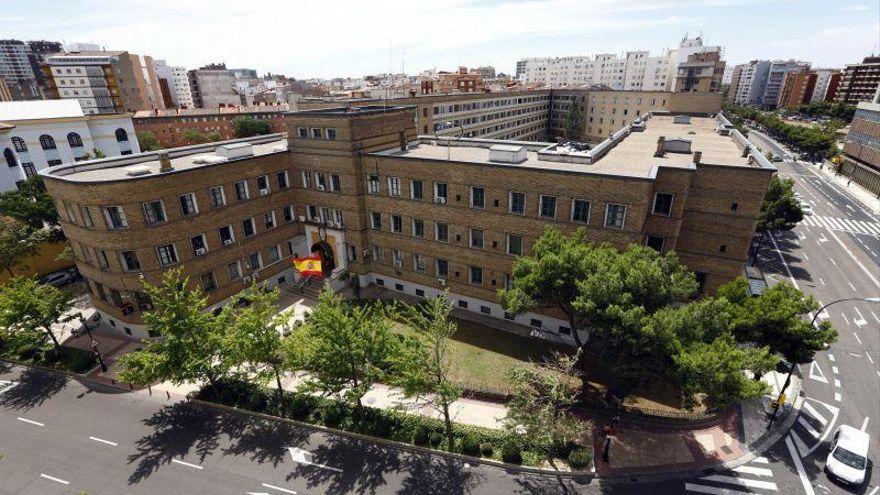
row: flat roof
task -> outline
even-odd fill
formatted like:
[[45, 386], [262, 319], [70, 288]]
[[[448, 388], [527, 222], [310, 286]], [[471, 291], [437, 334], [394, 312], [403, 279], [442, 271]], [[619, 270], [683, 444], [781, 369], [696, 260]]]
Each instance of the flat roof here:
[[[287, 152], [287, 140], [282, 133], [262, 136], [163, 150], [169, 153], [173, 171], [160, 173], [160, 165], [158, 152], [153, 152], [66, 164], [41, 170], [39, 174], [72, 182], [88, 183], [138, 179], [169, 175], [173, 173], [197, 169], [269, 154]], [[214, 151], [221, 145], [241, 147], [247, 144], [252, 144], [253, 155], [217, 162], [202, 162], [198, 159], [208, 156], [219, 157]], [[131, 167], [138, 167], [141, 172], [136, 175], [129, 175]]]
[[56, 100], [41, 100], [0, 102], [0, 121], [34, 120], [43, 119], [78, 117], [83, 117], [84, 113], [77, 99], [58, 99]]
[[286, 112], [287, 115], [309, 115], [332, 116], [341, 116], [357, 114], [364, 114], [381, 113], [401, 110], [405, 110], [413, 108], [412, 106], [400, 105], [364, 105], [362, 106], [352, 106], [334, 107], [294, 111]]

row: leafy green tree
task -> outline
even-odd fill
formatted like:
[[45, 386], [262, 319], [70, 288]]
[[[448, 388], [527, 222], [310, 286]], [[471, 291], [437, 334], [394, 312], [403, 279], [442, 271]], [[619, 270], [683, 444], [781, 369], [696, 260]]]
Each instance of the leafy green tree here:
[[452, 450], [454, 441], [453, 426], [450, 410], [450, 405], [461, 396], [462, 390], [453, 382], [452, 375], [451, 352], [450, 341], [457, 331], [457, 324], [451, 317], [452, 306], [445, 295], [425, 300], [422, 304], [407, 307], [402, 314], [406, 323], [415, 330], [415, 335], [403, 352], [399, 353], [396, 361], [394, 381], [403, 389], [404, 395], [431, 406], [443, 416], [448, 449]]
[[511, 398], [507, 404], [506, 428], [514, 434], [522, 434], [529, 445], [544, 452], [548, 460], [552, 463], [558, 448], [572, 442], [584, 441], [592, 428], [591, 422], [582, 420], [572, 413], [572, 408], [577, 404], [580, 387], [575, 384], [572, 377], [579, 377], [578, 362], [580, 357], [579, 352], [570, 356], [556, 353], [539, 365], [522, 365], [514, 367], [509, 373], [513, 391]]
[[197, 130], [193, 129], [187, 129], [182, 132], [181, 137], [184, 144], [189, 145], [201, 144], [206, 143], [212, 141], [209, 136]]
[[234, 134], [236, 138], [242, 138], [260, 135], [271, 134], [271, 126], [266, 120], [258, 120], [250, 116], [243, 116], [234, 117], [233, 122]]
[[45, 223], [56, 227], [58, 223], [58, 215], [53, 201], [46, 191], [40, 176], [32, 176], [20, 184], [17, 190], [0, 193], [0, 211], [5, 215], [25, 223], [31, 228], [35, 230], [43, 228]]
[[771, 181], [764, 199], [758, 218], [757, 229], [763, 235], [772, 230], [790, 230], [803, 219], [803, 213], [800, 203], [794, 195], [793, 187], [794, 181], [790, 179], [781, 179], [778, 175], [774, 175]]
[[303, 362], [310, 375], [301, 388], [308, 392], [319, 391], [325, 394], [341, 395], [349, 402], [362, 407], [361, 399], [378, 379], [382, 378], [394, 359], [398, 341], [392, 334], [386, 309], [378, 305], [353, 306], [331, 291], [325, 290], [319, 297], [319, 301], [303, 326], [305, 344]]
[[583, 139], [584, 119], [583, 111], [578, 97], [576, 97], [570, 101], [569, 110], [566, 118], [564, 130], [564, 136], [566, 140], [579, 141]]
[[162, 148], [160, 143], [154, 133], [149, 131], [137, 131], [136, 134], [140, 149], [145, 152], [158, 150]]
[[52, 341], [56, 350], [61, 345], [51, 328], [52, 323], [69, 321], [77, 317], [70, 313], [72, 302], [70, 295], [50, 285], [41, 284], [30, 278], [14, 277], [5, 284], [0, 285], [0, 329], [5, 329], [8, 334], [25, 334], [31, 336], [37, 344], [38, 348], [48, 341]]
[[158, 381], [170, 381], [176, 384], [205, 381], [213, 385], [226, 376], [234, 365], [228, 341], [232, 326], [234, 308], [228, 305], [217, 315], [206, 311], [207, 299], [200, 288], [188, 288], [189, 280], [180, 268], [166, 271], [160, 285], [144, 284], [144, 291], [152, 302], [154, 310], [143, 314], [143, 318], [148, 327], [163, 338], [149, 341], [143, 349], [126, 354], [119, 359], [122, 369], [119, 378], [133, 383], [146, 384]]
[[14, 275], [12, 268], [16, 266], [25, 258], [38, 252], [40, 243], [46, 238], [46, 232], [41, 230], [34, 230], [24, 223], [11, 217], [0, 216], [0, 268], [4, 269], [10, 276]]

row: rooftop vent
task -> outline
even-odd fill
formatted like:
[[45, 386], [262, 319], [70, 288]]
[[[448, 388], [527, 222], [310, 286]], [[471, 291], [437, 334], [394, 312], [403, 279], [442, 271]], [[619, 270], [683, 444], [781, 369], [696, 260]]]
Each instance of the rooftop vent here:
[[520, 163], [526, 160], [526, 150], [524, 146], [510, 145], [505, 145], [497, 144], [490, 147], [489, 161], [507, 163]]
[[213, 164], [227, 162], [229, 159], [226, 157], [214, 155], [199, 155], [194, 157], [192, 161], [195, 164]]
[[126, 172], [128, 176], [138, 176], [145, 175], [150, 173], [150, 168], [146, 165], [135, 165], [126, 168]]
[[161, 151], [158, 153], [158, 157], [160, 165], [160, 172], [168, 172], [173, 170], [173, 166], [172, 166], [169, 153], [166, 151]]
[[690, 154], [692, 141], [688, 139], [680, 138], [666, 138], [663, 143], [663, 151], [667, 152], [676, 153], [681, 153]]
[[235, 143], [218, 146], [215, 151], [218, 156], [226, 158], [228, 160], [252, 156], [254, 156], [252, 144], [245, 142]]
[[684, 115], [677, 115], [675, 116], [674, 117], [674, 124], [690, 124], [691, 122], [690, 116]]

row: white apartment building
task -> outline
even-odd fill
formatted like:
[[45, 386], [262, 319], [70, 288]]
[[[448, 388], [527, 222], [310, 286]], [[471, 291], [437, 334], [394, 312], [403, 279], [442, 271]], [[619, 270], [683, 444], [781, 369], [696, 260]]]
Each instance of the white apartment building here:
[[792, 72], [799, 72], [802, 70], [811, 68], [809, 62], [790, 60], [784, 61], [778, 60], [772, 62], [769, 69], [766, 83], [762, 97], [761, 104], [768, 108], [776, 108], [779, 103], [779, 98], [781, 94], [782, 86], [785, 75]]
[[771, 62], [764, 60], [755, 60], [744, 64], [737, 65], [735, 69], [739, 68], [739, 79], [738, 77], [736, 88], [731, 88], [730, 91], [735, 91], [734, 102], [740, 105], [761, 105], [771, 65]]
[[0, 192], [16, 189], [16, 183], [36, 174], [39, 170], [56, 165], [93, 158], [97, 149], [107, 157], [141, 153], [130, 114], [85, 115], [77, 100], [71, 99], [6, 102], [0, 102], [0, 144], [5, 164], [0, 166]]
[[829, 85], [834, 75], [841, 73], [840, 69], [816, 69], [815, 72], [816, 76], [816, 80], [813, 92], [810, 99], [810, 103], [817, 103], [825, 100]]
[[172, 78], [177, 105], [182, 108], [194, 108], [193, 99], [188, 79], [187, 70], [184, 66], [171, 66]]

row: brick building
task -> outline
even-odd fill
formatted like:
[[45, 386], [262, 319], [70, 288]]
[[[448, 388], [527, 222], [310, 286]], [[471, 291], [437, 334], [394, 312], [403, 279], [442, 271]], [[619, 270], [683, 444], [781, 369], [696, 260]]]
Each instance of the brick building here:
[[842, 160], [839, 166], [839, 172], [848, 177], [880, 197], [880, 86], [875, 91], [872, 101], [858, 103], [843, 149]]
[[806, 104], [810, 103], [813, 95], [817, 80], [817, 76], [816, 72], [808, 70], [804, 70], [797, 72], [792, 72], [785, 74], [779, 98], [779, 107], [796, 107], [802, 104]]
[[138, 112], [132, 118], [136, 132], [150, 132], [156, 137], [162, 147], [169, 148], [180, 146], [187, 144], [183, 134], [188, 130], [192, 130], [205, 134], [218, 133], [221, 140], [229, 140], [234, 138], [234, 132], [233, 121], [236, 117], [245, 116], [269, 122], [274, 134], [285, 131], [284, 114], [288, 109], [287, 105], [273, 106], [236, 107], [209, 109], [181, 109]]
[[867, 102], [871, 101], [880, 84], [880, 57], [873, 56], [864, 58], [862, 63], [847, 65], [843, 71], [837, 91], [835, 95], [835, 101], [852, 105], [862, 102]]

